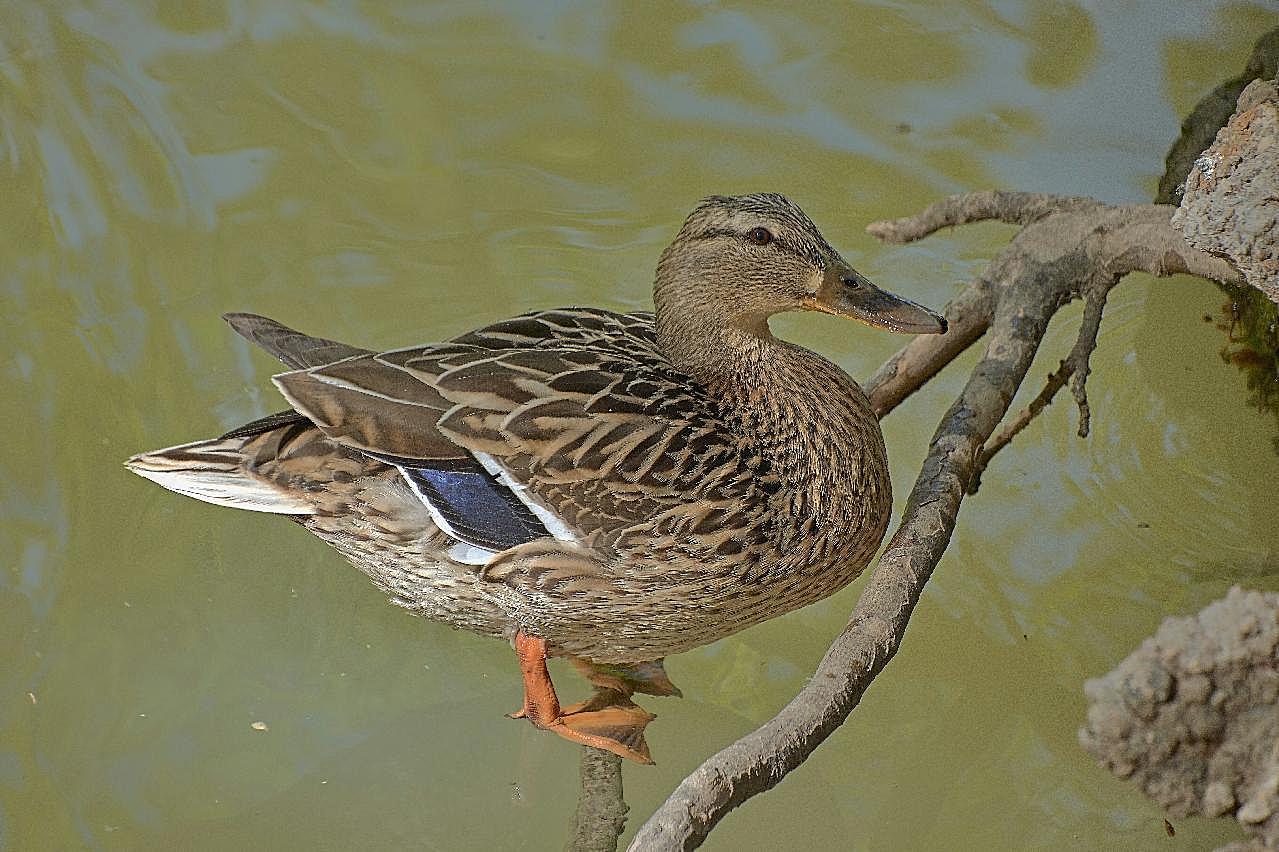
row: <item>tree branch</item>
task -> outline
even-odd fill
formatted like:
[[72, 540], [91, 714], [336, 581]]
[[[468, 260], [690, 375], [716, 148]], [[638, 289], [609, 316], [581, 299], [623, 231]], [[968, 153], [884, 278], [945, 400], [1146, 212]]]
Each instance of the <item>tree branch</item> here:
[[628, 807], [623, 798], [621, 764], [623, 758], [588, 746], [582, 746], [578, 801], [571, 825], [570, 836], [565, 848], [570, 852], [614, 852], [618, 839], [625, 825]]
[[[1169, 227], [1170, 206], [1110, 207], [1091, 200], [1016, 193], [978, 193], [946, 199], [913, 218], [871, 227], [872, 233], [912, 240], [952, 223], [988, 218], [1029, 223], [948, 310], [982, 308], [985, 290], [992, 294], [988, 341], [960, 396], [943, 417], [907, 502], [901, 523], [869, 579], [848, 622], [805, 687], [769, 722], [711, 757], [686, 778], [635, 835], [631, 850], [695, 849], [725, 814], [751, 797], [776, 785], [845, 720], [870, 684], [896, 652], [916, 603], [950, 540], [963, 496], [978, 471], [983, 449], [1029, 369], [1052, 315], [1064, 304], [1140, 268], [1158, 275], [1188, 270], [1219, 279], [1234, 275], [1228, 264], [1192, 251]], [[930, 346], [912, 341], [866, 384], [878, 411], [886, 412], [968, 345]], [[1096, 335], [1085, 328], [1075, 348], [1090, 352]], [[1098, 319], [1105, 302], [1093, 294]]]
[[1071, 352], [1066, 359], [1071, 371], [1071, 390], [1079, 411], [1080, 418], [1077, 435], [1083, 439], [1088, 436], [1090, 427], [1090, 410], [1086, 393], [1086, 383], [1090, 370], [1090, 357], [1096, 346], [1103, 311], [1108, 294], [1119, 279], [1095, 282], [1084, 291], [1085, 304], [1081, 328]]
[[884, 242], [901, 243], [917, 241], [943, 228], [980, 221], [993, 220], [1025, 226], [1037, 221], [1050, 214], [1094, 207], [1099, 203], [1087, 197], [1056, 196], [1051, 194], [990, 190], [949, 196], [931, 204], [920, 213], [909, 217], [873, 223], [867, 227], [867, 232]]
[[1031, 403], [1000, 429], [999, 433], [987, 441], [980, 454], [973, 477], [970, 482], [968, 492], [970, 496], [977, 493], [982, 475], [991, 458], [1021, 431], [1050, 403], [1057, 392], [1066, 385], [1074, 370], [1073, 361], [1063, 360], [1056, 371], [1049, 374], [1044, 387]]
[[970, 284], [944, 311], [949, 327], [945, 335], [918, 335], [891, 358], [863, 385], [875, 413], [880, 418], [929, 380], [985, 333], [993, 316], [995, 301], [993, 283], [983, 275]]

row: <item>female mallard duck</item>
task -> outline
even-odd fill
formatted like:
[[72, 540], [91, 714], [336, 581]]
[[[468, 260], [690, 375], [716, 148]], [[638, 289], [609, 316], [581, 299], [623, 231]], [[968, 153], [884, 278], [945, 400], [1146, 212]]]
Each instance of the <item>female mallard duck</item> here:
[[[164, 487], [215, 504], [288, 515], [341, 552], [397, 603], [418, 614], [514, 642], [525, 680], [524, 717], [571, 740], [647, 762], [642, 729], [651, 716], [628, 700], [632, 691], [674, 692], [654, 662], [829, 596], [858, 576], [880, 544], [890, 513], [890, 483], [880, 426], [859, 386], [840, 368], [811, 351], [772, 337], [767, 318], [785, 310], [816, 310], [907, 333], [944, 333], [946, 321], [925, 308], [882, 291], [848, 266], [801, 210], [779, 194], [708, 198], [691, 213], [657, 265], [653, 314], [573, 308], [537, 312], [500, 322], [443, 343], [378, 353], [306, 335], [257, 315], [229, 314], [232, 328], [293, 368], [272, 379], [292, 407], [211, 439], [135, 456], [127, 466]], [[546, 653], [576, 658], [610, 691], [585, 706], [560, 708], [545, 668]]]

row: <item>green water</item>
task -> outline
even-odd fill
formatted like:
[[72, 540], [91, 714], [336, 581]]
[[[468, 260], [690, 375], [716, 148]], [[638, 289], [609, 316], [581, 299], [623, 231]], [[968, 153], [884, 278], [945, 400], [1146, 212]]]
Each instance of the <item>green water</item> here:
[[[566, 1], [523, 4], [268, 4], [0, 4], [0, 391], [7, 404], [0, 453], [0, 849], [560, 849], [576, 802], [578, 750], [501, 715], [519, 704], [518, 673], [509, 647], [408, 617], [316, 539], [282, 520], [198, 504], [128, 474], [119, 464], [130, 453], [214, 434], [281, 405], [265, 378], [276, 366], [232, 336], [218, 314], [249, 309], [355, 345], [388, 347], [437, 339], [524, 309], [578, 303], [626, 310], [646, 306], [654, 261], [689, 206], [709, 192], [782, 191], [801, 203], [862, 273], [920, 302], [944, 304], [1012, 232], [992, 225], [941, 234], [914, 247], [880, 247], [862, 232], [867, 221], [911, 212], [944, 193], [995, 186], [1148, 201], [1181, 118], [1201, 95], [1241, 68], [1255, 37], [1279, 21], [1274, 5], [1005, 3], [605, 4]], [[1217, 291], [1191, 278], [1133, 278], [1113, 293], [1091, 384], [1095, 433], [1080, 441], [1069, 405], [1056, 405], [992, 464], [912, 622], [903, 649], [842, 730], [784, 784], [724, 820], [706, 848], [880, 849], [1203, 849], [1239, 837], [1231, 824], [1181, 819], [1170, 841], [1157, 808], [1078, 749], [1083, 679], [1107, 671], [1168, 615], [1195, 612], [1234, 584], [1279, 589], [1272, 419], [1253, 413], [1235, 368], [1221, 362]], [[770, 716], [803, 684], [853, 603], [860, 583], [834, 598], [667, 663], [685, 699], [647, 699], [656, 767], [625, 767], [630, 834], [693, 766]], [[957, 364], [885, 421], [897, 492], [905, 495], [936, 421], [963, 381]], [[828, 317], [790, 316], [774, 326], [865, 377], [902, 341]], [[1079, 323], [1075, 307], [1053, 327], [1028, 392], [1068, 349]], [[555, 669], [569, 698], [585, 690], [567, 669]]]

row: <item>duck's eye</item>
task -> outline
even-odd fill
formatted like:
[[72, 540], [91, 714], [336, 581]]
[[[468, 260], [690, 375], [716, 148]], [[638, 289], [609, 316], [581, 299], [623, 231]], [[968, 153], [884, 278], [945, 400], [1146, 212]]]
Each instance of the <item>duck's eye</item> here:
[[746, 237], [753, 243], [759, 246], [763, 246], [772, 242], [774, 238], [772, 233], [767, 229], [763, 227], [756, 227], [747, 232]]

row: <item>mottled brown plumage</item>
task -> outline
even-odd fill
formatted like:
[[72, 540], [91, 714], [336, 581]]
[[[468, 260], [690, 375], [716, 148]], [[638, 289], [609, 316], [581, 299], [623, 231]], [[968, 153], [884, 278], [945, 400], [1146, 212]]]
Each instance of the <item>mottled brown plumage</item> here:
[[[848, 267], [798, 207], [778, 195], [709, 198], [693, 211], [659, 262], [654, 291], [656, 315], [576, 308], [543, 311], [496, 323], [441, 344], [375, 353], [299, 333], [259, 316], [228, 315], [231, 325], [294, 369], [273, 379], [293, 408], [217, 439], [136, 456], [129, 466], [166, 486], [214, 502], [288, 514], [343, 553], [397, 603], [419, 614], [488, 635], [538, 637], [553, 652], [602, 663], [648, 661], [709, 642], [832, 594], [859, 574], [883, 538], [892, 500], [880, 428], [861, 390], [840, 368], [815, 353], [771, 336], [766, 319], [781, 310], [810, 309], [854, 317], [898, 331], [944, 331], [944, 321], [924, 309], [880, 291]], [[466, 507], [484, 506], [497, 530]]]

